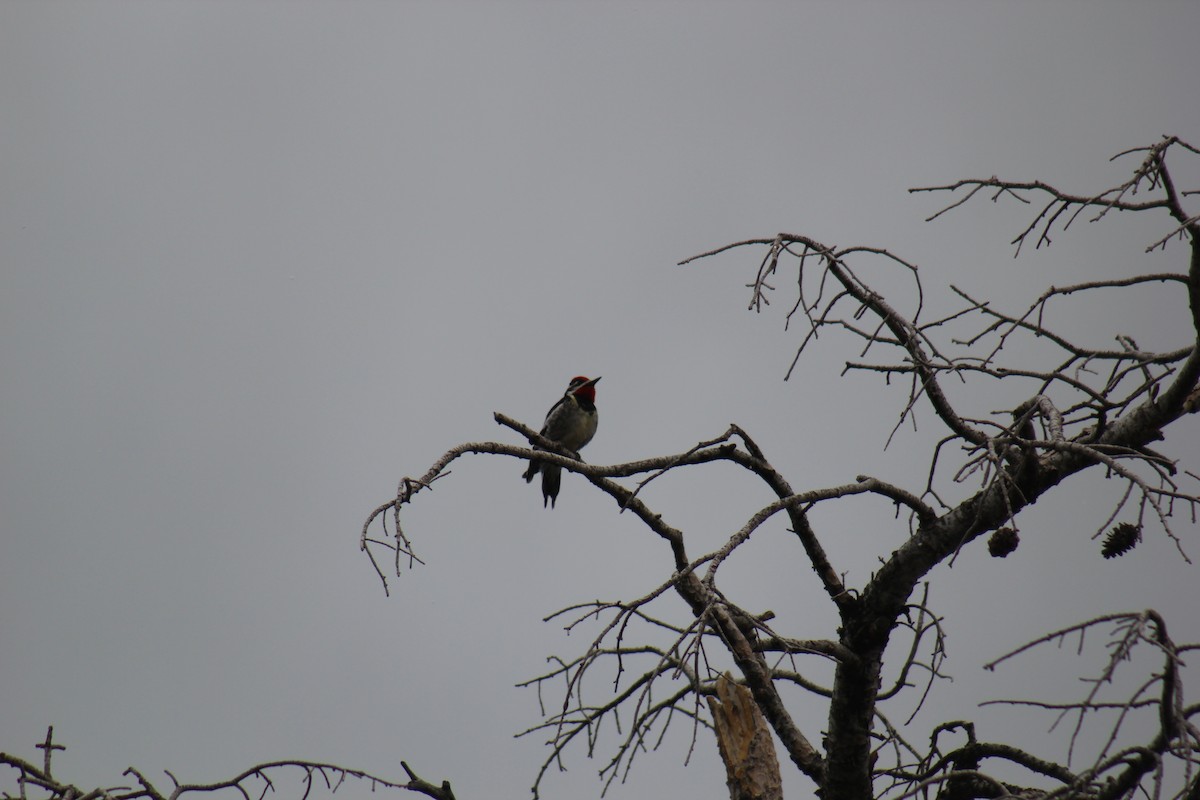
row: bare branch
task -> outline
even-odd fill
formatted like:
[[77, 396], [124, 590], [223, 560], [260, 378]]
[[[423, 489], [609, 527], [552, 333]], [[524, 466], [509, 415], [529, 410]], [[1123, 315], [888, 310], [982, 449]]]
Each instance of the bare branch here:
[[266, 793], [277, 788], [271, 774], [287, 769], [301, 770], [304, 787], [300, 800], [309, 797], [314, 779], [320, 778], [327, 793], [334, 794], [349, 779], [366, 782], [373, 790], [377, 788], [414, 791], [439, 800], [456, 800], [447, 781], [436, 787], [417, 778], [405, 763], [401, 763], [411, 780], [407, 783], [394, 782], [366, 772], [329, 763], [294, 760], [286, 760], [258, 764], [231, 778], [211, 783], [181, 784], [167, 771], [175, 788], [168, 794], [163, 794], [140, 770], [130, 767], [123, 772], [137, 781], [140, 789], [96, 789], [86, 792], [73, 785], [51, 777], [50, 760], [53, 751], [66, 749], [61, 745], [53, 744], [53, 730], [51, 726], [44, 742], [36, 747], [45, 750], [44, 767], [40, 769], [21, 758], [0, 752], [0, 764], [17, 770], [19, 785], [32, 784], [49, 792], [52, 800], [134, 800], [141, 797], [150, 800], [178, 800], [185, 795], [213, 793], [229, 790], [237, 791], [245, 800], [260, 800]]

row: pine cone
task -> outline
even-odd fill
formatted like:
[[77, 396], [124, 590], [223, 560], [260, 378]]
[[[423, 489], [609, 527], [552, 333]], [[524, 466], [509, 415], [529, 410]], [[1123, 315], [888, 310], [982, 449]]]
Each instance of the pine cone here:
[[1141, 529], [1139, 525], [1126, 522], [1116, 525], [1105, 538], [1102, 548], [1102, 554], [1105, 559], [1120, 556], [1133, 549], [1140, 540]]
[[1005, 527], [997, 530], [989, 537], [988, 544], [989, 553], [994, 557], [1002, 558], [1016, 550], [1019, 544], [1019, 536], [1013, 528]]

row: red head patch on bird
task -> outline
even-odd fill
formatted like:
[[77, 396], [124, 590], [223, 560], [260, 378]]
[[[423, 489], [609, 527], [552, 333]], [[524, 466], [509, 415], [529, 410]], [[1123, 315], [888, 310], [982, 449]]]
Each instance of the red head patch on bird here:
[[600, 379], [600, 377], [590, 379], [585, 376], [576, 376], [570, 382], [569, 387], [569, 391], [576, 396], [589, 402], [594, 403], [595, 399], [595, 385]]

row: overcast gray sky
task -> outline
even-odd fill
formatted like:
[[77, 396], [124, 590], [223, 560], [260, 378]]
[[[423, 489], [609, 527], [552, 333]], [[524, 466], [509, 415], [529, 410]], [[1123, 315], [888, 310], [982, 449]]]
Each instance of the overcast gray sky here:
[[[831, 341], [804, 358], [791, 381], [782, 380], [799, 339], [778, 312], [747, 314], [745, 288], [759, 254], [745, 252], [681, 269], [677, 260], [729, 241], [787, 230], [834, 244], [882, 245], [920, 264], [933, 303], [949, 282], [1023, 306], [1050, 284], [1179, 267], [1180, 250], [1141, 254], [1165, 229], [1113, 220], [1060, 235], [1052, 249], [1010, 259], [1025, 211], [983, 203], [927, 225], [938, 200], [905, 189], [971, 175], [1042, 179], [1085, 193], [1123, 181], [1133, 164], [1106, 159], [1168, 133], [1199, 141], [1200, 3], [747, 3], [3, 2], [0, 9], [0, 749], [28, 756], [49, 723], [69, 746], [60, 775], [88, 785], [118, 785], [126, 765], [201, 782], [229, 776], [256, 762], [287, 757], [331, 760], [400, 779], [399, 758], [466, 797], [525, 797], [544, 752], [540, 737], [512, 738], [539, 719], [535, 694], [513, 686], [587, 643], [540, 618], [574, 601], [641, 596], [669, 574], [665, 548], [581, 481], [567, 477], [557, 510], [548, 513], [513, 459], [469, 459], [411, 509], [408, 527], [427, 566], [394, 581], [389, 600], [357, 546], [364, 516], [456, 442], [514, 436], [491, 422], [497, 409], [536, 425], [572, 374], [599, 374], [600, 428], [586, 456], [603, 464], [683, 450], [737, 422], [749, 430], [799, 488], [839, 485], [866, 471], [920, 488], [934, 420], [880, 451], [905, 399], [871, 377], [837, 377], [848, 350]], [[1002, 562], [977, 549], [936, 575], [935, 604], [949, 616], [952, 675], [918, 724], [981, 714], [975, 701], [1038, 691], [1021, 668], [985, 674], [979, 665], [1045, 630], [1100, 612], [1163, 607], [1178, 640], [1199, 640], [1197, 576], [1160, 531], [1118, 563], [1101, 561], [1089, 536], [1107, 515], [1113, 486], [1087, 479], [1028, 516], [1022, 548]], [[799, 637], [832, 636], [816, 584], [779, 523], [728, 569], [732, 599], [776, 609]], [[723, 540], [767, 498], [727, 469], [655, 484], [644, 498], [689, 533], [695, 555]], [[714, 745], [704, 736], [688, 769], [683, 728], [610, 796], [727, 796]], [[855, 586], [904, 539], [904, 527], [846, 506], [821, 511], [814, 522]], [[1098, 343], [1127, 331], [1166, 349], [1187, 340], [1157, 313], [1179, 299], [1161, 295], [1079, 320]], [[596, 797], [607, 748], [590, 762], [578, 748], [545, 786], [548, 797]], [[992, 739], [1051, 722], [1003, 711], [981, 735]], [[1175, 457], [1197, 452], [1196, 420], [1183, 420], [1165, 449]], [[1193, 559], [1200, 556], [1197, 526], [1178, 520]], [[791, 796], [805, 796], [807, 782], [789, 777]], [[739, 500], [707, 505], [719, 488]], [[815, 739], [824, 720], [800, 720]]]

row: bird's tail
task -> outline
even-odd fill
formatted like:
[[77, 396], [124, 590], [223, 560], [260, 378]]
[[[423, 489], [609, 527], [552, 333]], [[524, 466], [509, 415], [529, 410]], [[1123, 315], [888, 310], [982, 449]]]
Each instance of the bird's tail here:
[[553, 508], [561, 487], [561, 467], [534, 459], [531, 459], [528, 467], [522, 476], [527, 483], [531, 482], [538, 473], [542, 473], [542, 488], [544, 503], [544, 507], [548, 506]]
[[542, 474], [542, 488], [544, 503], [544, 508], [548, 503], [551, 508], [555, 507], [555, 502], [560, 490], [561, 482], [561, 467], [555, 464], [542, 463], [540, 467]]

